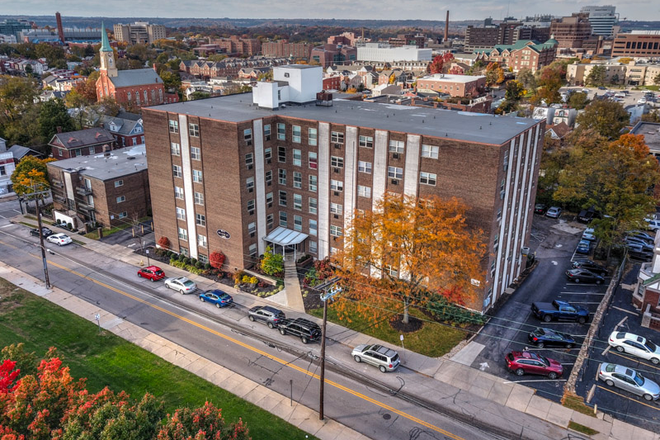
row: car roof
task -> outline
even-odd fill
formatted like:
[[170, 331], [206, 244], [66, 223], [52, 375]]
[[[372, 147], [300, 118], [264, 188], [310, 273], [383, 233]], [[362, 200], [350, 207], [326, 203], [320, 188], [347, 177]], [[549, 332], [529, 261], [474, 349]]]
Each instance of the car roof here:
[[388, 357], [392, 357], [396, 355], [396, 351], [393, 350], [387, 347], [379, 345], [373, 345], [371, 348], [372, 351], [376, 351], [377, 353], [382, 354]]
[[[612, 336], [618, 339], [622, 339], [635, 341], [640, 343], [643, 344], [647, 341], [647, 339], [641, 336], [631, 333], [626, 332], [612, 331]], [[620, 333], [624, 333], [622, 338], [619, 338], [618, 335]]]
[[150, 266], [143, 268], [146, 269], [154, 271], [161, 270], [158, 266]]
[[282, 311], [273, 307], [269, 306], [260, 306], [259, 309], [268, 311], [274, 313], [274, 314], [283, 313]]
[[188, 278], [184, 276], [182, 276], [180, 277], [174, 278], [174, 280], [182, 282], [188, 281]]
[[536, 353], [528, 351], [515, 351], [511, 353], [514, 357], [514, 358], [535, 359], [539, 359], [539, 357]]
[[215, 290], [207, 291], [207, 293], [213, 293], [220, 296], [228, 295], [227, 293], [219, 289], [213, 289]]

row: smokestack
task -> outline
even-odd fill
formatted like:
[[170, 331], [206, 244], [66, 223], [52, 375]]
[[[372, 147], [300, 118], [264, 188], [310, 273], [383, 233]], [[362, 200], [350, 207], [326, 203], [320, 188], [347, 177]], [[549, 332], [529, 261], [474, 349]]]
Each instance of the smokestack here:
[[449, 10], [447, 10], [446, 17], [445, 26], [444, 39], [444, 43], [447, 43], [448, 39], [449, 18]]
[[60, 12], [56, 12], [56, 20], [58, 32], [58, 35], [61, 42], [63, 44], [65, 43], [65, 39], [64, 34], [61, 16]]

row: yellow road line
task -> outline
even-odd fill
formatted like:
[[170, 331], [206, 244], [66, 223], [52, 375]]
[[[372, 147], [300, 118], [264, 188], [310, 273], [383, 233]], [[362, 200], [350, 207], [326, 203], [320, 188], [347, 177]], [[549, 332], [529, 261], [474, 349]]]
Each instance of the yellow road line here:
[[640, 358], [632, 356], [632, 355], [627, 353], [623, 354], [620, 353], [616, 350], [610, 350], [610, 353], [625, 359], [634, 361], [638, 362], [646, 367], [652, 368], [660, 371], [660, 367], [656, 366], [653, 364], [644, 362], [644, 360]]
[[[185, 317], [123, 291], [54, 262], [50, 261], [49, 264], [64, 270], [79, 277], [87, 279], [101, 286], [176, 318], [224, 339], [261, 355], [316, 379], [321, 380], [318, 375], [307, 370], [240, 341], [210, 328], [202, 324]], [[352, 390], [338, 383], [326, 379], [325, 383], [374, 404], [375, 405], [399, 415], [407, 419], [440, 433], [454, 440], [464, 440], [463, 438], [422, 420], [358, 392]]]
[[600, 385], [597, 385], [598, 388], [602, 389], [611, 393], [619, 396], [636, 403], [641, 404], [650, 408], [660, 411], [660, 408], [657, 407], [637, 400], [621, 394], [614, 391], [608, 388], [606, 388]]

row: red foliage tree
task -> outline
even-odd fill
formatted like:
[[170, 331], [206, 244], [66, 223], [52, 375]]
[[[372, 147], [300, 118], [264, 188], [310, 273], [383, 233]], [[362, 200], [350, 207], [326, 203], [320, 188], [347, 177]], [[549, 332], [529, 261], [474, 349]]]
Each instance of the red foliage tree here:
[[157, 243], [159, 247], [168, 250], [170, 250], [171, 243], [167, 237], [163, 236], [164, 237], [160, 237]]
[[15, 364], [17, 363], [9, 360], [5, 360], [1, 366], [0, 364], [0, 394], [5, 394], [11, 391], [12, 385], [19, 374], [20, 370], [14, 370]]
[[212, 267], [216, 269], [221, 270], [225, 262], [226, 258], [226, 256], [221, 252], [219, 251], [215, 252], [215, 251], [210, 254], [209, 258], [209, 262]]
[[203, 407], [195, 409], [184, 408], [176, 410], [174, 414], [167, 420], [165, 424], [158, 433], [158, 440], [203, 440], [207, 439], [220, 440], [249, 440], [248, 430], [241, 420], [237, 423], [233, 425], [227, 426], [221, 414], [221, 409], [215, 407], [212, 403], [206, 402]]

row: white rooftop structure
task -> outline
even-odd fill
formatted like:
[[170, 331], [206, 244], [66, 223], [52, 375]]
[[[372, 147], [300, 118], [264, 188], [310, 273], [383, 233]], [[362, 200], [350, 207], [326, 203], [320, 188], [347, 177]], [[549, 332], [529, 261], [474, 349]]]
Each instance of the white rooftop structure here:
[[253, 103], [262, 108], [276, 109], [283, 104], [289, 103], [302, 104], [314, 101], [317, 93], [322, 91], [323, 69], [319, 66], [302, 65], [294, 64], [295, 65], [278, 66], [273, 68], [273, 81], [259, 81], [253, 88]]
[[392, 47], [387, 43], [366, 43], [365, 45], [357, 48], [357, 58], [359, 61], [380, 62], [416, 61], [432, 61], [432, 49], [428, 48], [421, 49], [414, 45], [410, 45], [397, 47]]
[[485, 78], [485, 76], [462, 75], [448, 74], [442, 74], [438, 73], [420, 78], [426, 80], [431, 80], [441, 82], [464, 83], [469, 83], [477, 80], [481, 78]]

